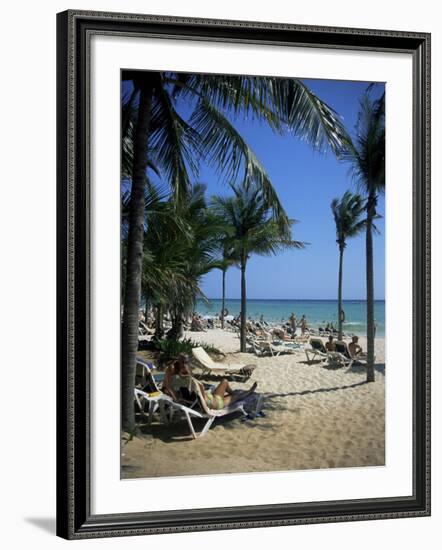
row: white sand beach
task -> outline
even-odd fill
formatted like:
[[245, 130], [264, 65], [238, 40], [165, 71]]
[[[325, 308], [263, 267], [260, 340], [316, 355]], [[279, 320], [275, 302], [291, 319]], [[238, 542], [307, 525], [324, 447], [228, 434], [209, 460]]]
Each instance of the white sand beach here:
[[[348, 368], [332, 368], [319, 363], [307, 364], [305, 352], [275, 357], [257, 357], [252, 354], [238, 353], [239, 339], [234, 333], [217, 329], [204, 332], [192, 332], [185, 335], [196, 341], [211, 344], [226, 353], [225, 363], [257, 364], [251, 379], [246, 383], [231, 382], [233, 388], [248, 388], [255, 380], [258, 384], [257, 391], [264, 396], [264, 416], [244, 421], [238, 413], [215, 421], [207, 435], [196, 440], [192, 439], [186, 422], [180, 421], [168, 427], [158, 422], [141, 428], [141, 432], [122, 448], [122, 478], [249, 472], [278, 471], [305, 469], [353, 467], [383, 465], [385, 461], [385, 443], [384, 384], [385, 378], [384, 339], [377, 339], [375, 344], [376, 362], [376, 382], [367, 384], [365, 368], [359, 365]], [[195, 423], [196, 429], [201, 429], [202, 424], [198, 419]], [[365, 339], [360, 337], [360, 344], [366, 349]], [[210, 383], [217, 383], [213, 377]]]

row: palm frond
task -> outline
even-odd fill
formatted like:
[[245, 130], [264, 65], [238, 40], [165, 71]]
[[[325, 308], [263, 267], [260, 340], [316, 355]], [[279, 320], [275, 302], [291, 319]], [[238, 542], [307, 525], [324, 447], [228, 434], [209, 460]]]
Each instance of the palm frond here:
[[229, 236], [228, 243], [230, 257], [237, 262], [239, 257], [247, 258], [253, 254], [265, 256], [274, 255], [285, 249], [303, 249], [307, 243], [294, 240], [291, 233], [295, 220], [288, 220], [287, 227], [282, 228], [271, 216], [271, 212], [262, 193], [256, 189], [245, 187], [233, 186], [234, 196], [226, 197], [216, 196], [212, 198], [212, 207], [216, 214], [225, 220], [233, 228], [233, 234]]
[[347, 149], [351, 140], [343, 123], [336, 111], [314, 94], [302, 80], [296, 79], [276, 79], [272, 82], [274, 98], [278, 111], [285, 116], [288, 125], [298, 138], [307, 142], [316, 150], [324, 151], [329, 146], [338, 157]]
[[379, 99], [373, 100], [367, 92], [360, 101], [360, 110], [355, 129], [356, 137], [342, 154], [341, 159], [349, 163], [351, 177], [363, 193], [372, 195], [384, 192], [385, 184], [385, 100], [384, 93]]
[[336, 227], [336, 240], [340, 247], [345, 248], [347, 239], [354, 237], [361, 233], [366, 228], [366, 220], [364, 216], [365, 210], [365, 200], [358, 194], [354, 194], [348, 189], [340, 199], [334, 198], [331, 203], [331, 207]]
[[191, 118], [191, 123], [203, 138], [202, 152], [207, 162], [216, 168], [226, 183], [236, 182], [238, 177], [246, 187], [254, 186], [262, 193], [273, 212], [274, 217], [282, 226], [288, 224], [288, 218], [266, 171], [252, 150], [239, 133], [225, 116], [217, 109], [205, 100], [201, 100], [196, 107]]
[[198, 160], [200, 139], [196, 132], [176, 111], [166, 90], [162, 89], [153, 107], [151, 124], [152, 128], [149, 141], [149, 149], [157, 164], [164, 173], [165, 178], [169, 181], [176, 197], [183, 196], [190, 190], [190, 178], [189, 171], [196, 176], [199, 170]]

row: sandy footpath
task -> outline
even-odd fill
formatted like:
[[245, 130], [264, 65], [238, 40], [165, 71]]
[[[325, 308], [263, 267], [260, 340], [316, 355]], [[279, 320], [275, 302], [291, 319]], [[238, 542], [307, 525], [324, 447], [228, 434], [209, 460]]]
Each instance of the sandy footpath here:
[[[244, 421], [240, 415], [234, 414], [215, 421], [207, 436], [196, 440], [191, 439], [186, 422], [180, 421], [167, 428], [158, 422], [141, 428], [141, 434], [122, 447], [122, 478], [205, 474], [274, 471], [383, 465], [385, 460], [384, 353], [384, 339], [376, 339], [376, 383], [366, 384], [365, 368], [360, 366], [336, 369], [316, 363], [308, 364], [303, 350], [295, 354], [259, 358], [251, 354], [232, 353], [239, 349], [239, 340], [235, 334], [215, 328], [207, 332], [187, 334], [194, 340], [207, 342], [227, 352], [226, 362], [258, 365], [250, 381], [245, 384], [232, 382], [233, 388], [246, 388], [254, 381], [258, 381], [258, 390], [264, 397], [264, 417]], [[195, 426], [198, 431], [203, 424], [196, 420]], [[362, 337], [359, 342], [365, 350], [365, 342]]]

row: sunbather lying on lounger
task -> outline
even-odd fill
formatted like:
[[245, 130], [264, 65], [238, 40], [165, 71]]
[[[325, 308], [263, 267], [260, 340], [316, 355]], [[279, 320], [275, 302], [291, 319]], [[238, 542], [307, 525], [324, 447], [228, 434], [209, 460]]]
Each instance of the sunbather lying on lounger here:
[[275, 327], [272, 332], [275, 337], [281, 340], [286, 341], [290, 341], [296, 336], [286, 332], [284, 328], [276, 327]]
[[231, 388], [227, 379], [223, 379], [213, 391], [209, 392], [205, 390], [204, 386], [201, 382], [194, 380], [200, 387], [201, 393], [210, 409], [218, 410], [223, 409], [231, 405], [240, 400], [245, 399], [255, 392], [257, 385], [256, 381], [249, 390], [234, 390]]

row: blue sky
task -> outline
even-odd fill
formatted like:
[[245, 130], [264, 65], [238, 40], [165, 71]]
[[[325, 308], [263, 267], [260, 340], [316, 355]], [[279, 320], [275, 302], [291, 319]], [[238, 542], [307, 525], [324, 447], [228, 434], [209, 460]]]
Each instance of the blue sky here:
[[[289, 216], [300, 222], [294, 226], [293, 238], [311, 243], [303, 250], [286, 251], [274, 257], [264, 257], [252, 256], [247, 267], [247, 289], [249, 298], [310, 299], [334, 299], [337, 294], [338, 255], [334, 222], [330, 207], [333, 198], [342, 196], [347, 189], [355, 189], [348, 172], [348, 165], [338, 162], [331, 151], [324, 154], [313, 151], [311, 147], [297, 138], [276, 135], [266, 127], [257, 123], [235, 121], [235, 126], [245, 138], [265, 167]], [[340, 114], [348, 130], [352, 133], [357, 119], [359, 100], [369, 83], [325, 80], [304, 80], [313, 91]], [[344, 257], [344, 278], [343, 293], [345, 299], [365, 299], [365, 240], [362, 234], [348, 242]], [[384, 223], [383, 218], [376, 223], [381, 233], [374, 239], [375, 287], [375, 299], [385, 299]], [[202, 289], [209, 298], [221, 297], [221, 273], [215, 270], [204, 278]], [[203, 170], [199, 179], [208, 185], [208, 194], [229, 194], [229, 190], [208, 170]], [[240, 298], [240, 274], [238, 269], [231, 267], [226, 276], [227, 297]], [[379, 202], [379, 213], [384, 216], [384, 197]], [[379, 85], [377, 92], [383, 91], [383, 85]]]
[[[338, 255], [334, 222], [330, 207], [333, 198], [342, 196], [347, 189], [355, 190], [347, 164], [339, 162], [331, 152], [323, 154], [313, 151], [309, 145], [291, 136], [278, 136], [265, 126], [256, 122], [235, 120], [234, 124], [251, 147], [266, 169], [289, 217], [299, 221], [294, 227], [293, 238], [311, 243], [303, 250], [286, 251], [274, 257], [264, 257], [252, 256], [247, 267], [247, 290], [249, 299], [335, 299], [337, 294]], [[321, 80], [304, 80], [311, 90], [339, 113], [349, 132], [353, 135], [358, 112], [359, 100], [369, 84], [364, 82]], [[343, 293], [344, 299], [365, 299], [365, 239], [362, 235], [348, 241], [344, 257], [344, 278]], [[374, 237], [375, 299], [384, 299], [385, 284], [384, 231], [384, 218], [376, 222], [381, 234]], [[202, 168], [199, 180], [207, 185], [207, 195], [229, 194], [229, 188], [219, 182], [218, 177], [207, 167]], [[202, 289], [208, 298], [219, 298], [221, 294], [221, 272], [216, 270], [206, 275], [202, 283]], [[240, 298], [240, 274], [238, 268], [232, 268], [227, 272], [226, 285], [228, 298]], [[384, 216], [384, 197], [380, 198], [378, 210]], [[383, 84], [378, 84], [373, 92], [377, 95], [384, 90]]]

